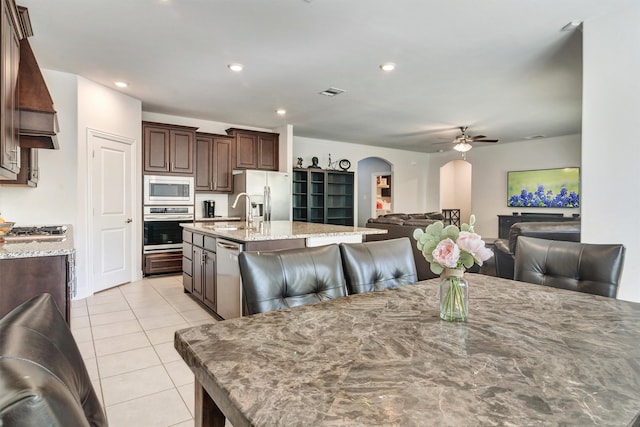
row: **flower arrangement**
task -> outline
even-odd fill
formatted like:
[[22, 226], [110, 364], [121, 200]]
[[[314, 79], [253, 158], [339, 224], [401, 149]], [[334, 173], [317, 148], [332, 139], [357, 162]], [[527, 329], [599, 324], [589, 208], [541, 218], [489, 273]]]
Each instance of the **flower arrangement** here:
[[417, 247], [429, 263], [431, 271], [436, 274], [440, 274], [447, 289], [441, 289], [440, 298], [441, 317], [445, 320], [457, 320], [466, 321], [467, 316], [468, 290], [463, 274], [464, 270], [471, 267], [476, 263], [480, 265], [494, 255], [492, 251], [485, 247], [485, 242], [474, 231], [475, 216], [471, 215], [469, 224], [463, 223], [460, 229], [454, 225], [445, 226], [440, 220], [426, 227], [424, 231], [420, 229], [415, 230], [413, 236], [417, 243]]

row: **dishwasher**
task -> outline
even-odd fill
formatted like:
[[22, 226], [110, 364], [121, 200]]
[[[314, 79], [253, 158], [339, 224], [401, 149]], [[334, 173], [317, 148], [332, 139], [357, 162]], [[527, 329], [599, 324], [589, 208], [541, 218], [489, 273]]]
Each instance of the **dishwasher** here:
[[243, 249], [243, 245], [239, 243], [225, 240], [218, 238], [216, 254], [217, 258], [216, 289], [216, 311], [222, 318], [227, 319], [241, 317], [242, 311], [242, 291], [240, 274], [238, 260], [238, 255]]

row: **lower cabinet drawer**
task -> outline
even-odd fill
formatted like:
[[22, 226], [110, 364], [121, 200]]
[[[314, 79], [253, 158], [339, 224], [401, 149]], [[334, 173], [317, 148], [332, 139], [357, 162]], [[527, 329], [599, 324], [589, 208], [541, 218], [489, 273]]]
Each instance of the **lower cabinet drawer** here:
[[192, 275], [193, 273], [192, 260], [187, 258], [183, 256], [182, 261], [182, 271], [187, 274]]
[[144, 254], [144, 269], [143, 273], [146, 275], [178, 272], [182, 271], [182, 251], [172, 252], [153, 254]]

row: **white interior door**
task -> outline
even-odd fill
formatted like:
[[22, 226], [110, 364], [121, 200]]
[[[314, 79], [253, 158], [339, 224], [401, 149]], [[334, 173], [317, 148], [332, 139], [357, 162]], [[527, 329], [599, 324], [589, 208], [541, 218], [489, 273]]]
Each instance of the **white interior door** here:
[[126, 138], [106, 134], [90, 130], [88, 137], [89, 145], [92, 212], [92, 226], [91, 235], [92, 241], [93, 291], [96, 292], [131, 281], [132, 275], [131, 251], [133, 246], [132, 237], [132, 203], [131, 198], [132, 176], [132, 141]]

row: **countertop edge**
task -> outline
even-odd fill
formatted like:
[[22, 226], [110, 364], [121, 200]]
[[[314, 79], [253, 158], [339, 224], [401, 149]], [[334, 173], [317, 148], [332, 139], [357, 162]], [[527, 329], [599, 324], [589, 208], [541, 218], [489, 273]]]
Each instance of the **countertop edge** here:
[[[279, 232], [272, 229], [265, 234], [252, 230], [241, 229], [233, 230], [216, 230], [212, 227], [208, 227], [202, 224], [194, 223], [184, 223], [180, 224], [185, 230], [236, 241], [247, 242], [258, 241], [299, 239], [338, 236], [381, 234], [386, 234], [387, 230], [383, 229], [343, 226], [324, 224], [318, 224], [295, 222], [290, 222], [294, 229], [287, 232]], [[300, 227], [309, 227], [310, 224], [321, 229], [326, 227], [327, 231], [308, 232], [298, 231], [294, 230], [298, 223]], [[279, 221], [273, 223], [282, 226], [287, 221]]]

